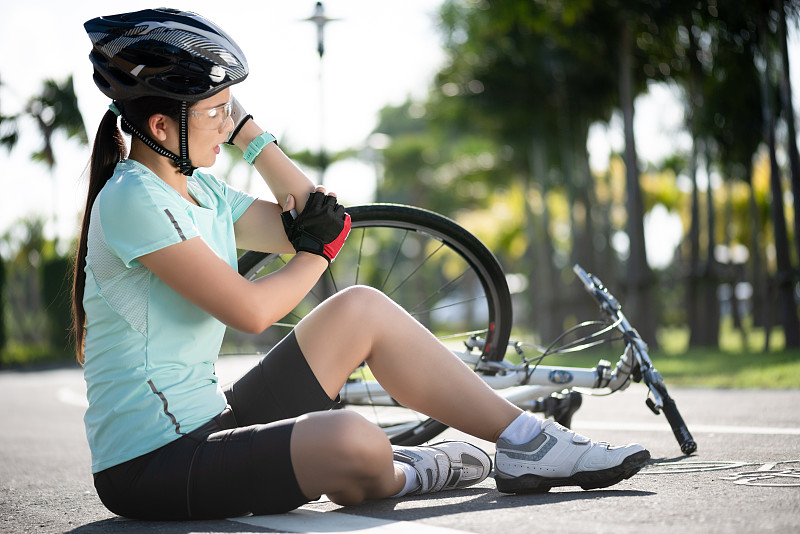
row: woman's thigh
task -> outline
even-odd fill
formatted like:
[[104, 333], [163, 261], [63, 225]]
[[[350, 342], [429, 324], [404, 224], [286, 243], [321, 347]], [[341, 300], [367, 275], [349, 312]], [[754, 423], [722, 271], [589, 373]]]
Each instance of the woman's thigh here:
[[325, 392], [307, 362], [297, 342], [294, 332], [291, 332], [252, 368], [236, 381], [225, 388], [226, 399], [233, 411], [238, 426], [261, 424], [300, 416], [306, 413], [331, 409], [336, 405], [336, 401], [331, 399]]

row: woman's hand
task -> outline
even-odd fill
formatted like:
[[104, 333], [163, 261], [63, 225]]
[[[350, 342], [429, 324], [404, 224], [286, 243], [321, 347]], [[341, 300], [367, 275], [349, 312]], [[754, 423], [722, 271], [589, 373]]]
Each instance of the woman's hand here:
[[286, 235], [297, 252], [307, 252], [324, 257], [330, 262], [335, 260], [345, 241], [350, 231], [351, 225], [350, 215], [345, 212], [344, 207], [337, 203], [336, 194], [327, 194], [322, 186], [316, 188], [314, 192], [310, 194], [302, 212], [298, 214], [295, 208], [295, 200], [292, 194], [288, 195], [281, 217]]

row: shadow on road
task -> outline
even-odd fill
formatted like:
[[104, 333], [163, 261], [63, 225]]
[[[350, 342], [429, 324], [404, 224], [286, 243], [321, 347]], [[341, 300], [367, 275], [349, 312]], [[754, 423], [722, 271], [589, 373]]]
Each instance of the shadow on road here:
[[[225, 520], [191, 521], [171, 521], [148, 521], [128, 520], [121, 518], [111, 518], [83, 525], [66, 533], [67, 534], [142, 533], [175, 534], [185, 534], [201, 532], [210, 534], [239, 533], [243, 531], [243, 524]], [[250, 532], [275, 532], [270, 529], [247, 525], [246, 530]]]
[[[392, 500], [371, 501], [358, 506], [337, 508], [336, 512], [387, 520], [412, 522], [422, 519], [440, 517], [470, 512], [519, 508], [567, 502], [611, 498], [652, 496], [653, 492], [630, 490], [561, 491], [543, 494], [519, 495], [507, 495], [488, 488], [475, 488], [456, 492]], [[71, 530], [66, 534], [96, 534], [112, 532], [175, 534], [187, 534], [195, 532], [218, 533], [233, 533], [242, 531], [242, 524], [224, 520], [174, 522], [129, 520], [122, 518], [111, 518], [90, 523]], [[246, 529], [251, 532], [272, 532], [272, 529], [263, 529], [249, 524]], [[399, 508], [409, 503], [417, 503], [413, 508]], [[457, 502], [452, 502], [452, 498], [456, 498]]]
[[[375, 502], [357, 506], [341, 508], [339, 512], [397, 521], [408, 521], [452, 515], [467, 512], [523, 508], [575, 501], [596, 501], [607, 498], [655, 496], [655, 492], [632, 490], [594, 490], [558, 491], [544, 494], [508, 495], [489, 488], [475, 488], [454, 492], [447, 492], [447, 498], [441, 494]], [[419, 503], [412, 508], [401, 507], [411, 502]], [[458, 498], [456, 502], [451, 502], [450, 496]]]

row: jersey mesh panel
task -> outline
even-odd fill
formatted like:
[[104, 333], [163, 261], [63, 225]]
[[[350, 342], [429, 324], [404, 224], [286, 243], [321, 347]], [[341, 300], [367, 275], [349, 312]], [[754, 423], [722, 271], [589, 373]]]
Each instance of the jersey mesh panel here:
[[143, 335], [147, 336], [147, 302], [149, 278], [149, 271], [141, 264], [128, 268], [123, 261], [109, 250], [102, 227], [99, 210], [99, 202], [95, 202], [92, 211], [88, 239], [88, 250], [92, 252], [87, 257], [87, 266], [91, 271], [100, 289], [101, 294], [112, 309], [128, 322], [135, 329]]

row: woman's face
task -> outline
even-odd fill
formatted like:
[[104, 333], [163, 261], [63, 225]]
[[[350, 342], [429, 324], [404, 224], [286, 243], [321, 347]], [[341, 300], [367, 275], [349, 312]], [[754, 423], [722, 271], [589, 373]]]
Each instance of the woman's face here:
[[230, 89], [225, 89], [219, 93], [207, 99], [199, 101], [188, 109], [188, 139], [189, 155], [194, 167], [211, 167], [215, 162], [217, 156], [220, 152], [220, 145], [227, 139], [227, 135], [234, 127], [230, 114]]

